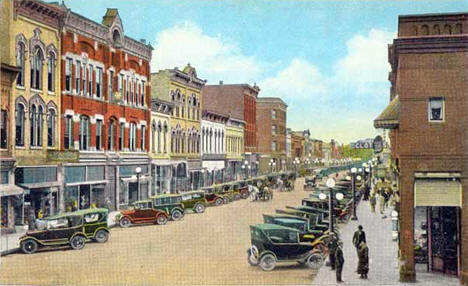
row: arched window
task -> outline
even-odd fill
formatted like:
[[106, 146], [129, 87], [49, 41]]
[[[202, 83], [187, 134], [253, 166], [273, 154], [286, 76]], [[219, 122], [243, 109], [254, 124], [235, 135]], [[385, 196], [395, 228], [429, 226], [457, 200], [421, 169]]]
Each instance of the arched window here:
[[33, 146], [37, 146], [36, 144], [37, 128], [36, 130], [37, 124], [37, 109], [35, 105], [32, 105], [30, 109], [30, 145]]
[[109, 120], [108, 128], [108, 132], [107, 136], [108, 136], [107, 144], [107, 148], [109, 151], [113, 151], [114, 149], [115, 143], [114, 145], [115, 136], [116, 124], [114, 119], [110, 119], [112, 120]]
[[22, 86], [24, 86], [25, 63], [25, 47], [24, 43], [20, 42], [18, 44], [16, 56], [16, 66], [21, 69], [20, 70], [17, 77], [17, 85]]
[[79, 133], [79, 149], [82, 150], [87, 150], [89, 149], [90, 131], [90, 122], [88, 117], [86, 116], [81, 116], [80, 120]]
[[64, 147], [66, 150], [73, 149], [73, 126], [74, 124], [72, 115], [66, 115], [65, 119], [65, 123], [64, 142]]
[[47, 77], [48, 83], [47, 81], [48, 91], [53, 92], [55, 87], [54, 88], [55, 84], [55, 55], [53, 52], [49, 52], [47, 60]]
[[25, 114], [25, 109], [23, 104], [18, 104], [16, 107], [16, 117], [15, 119], [16, 123], [15, 138], [15, 142], [16, 146], [24, 146], [24, 142]]
[[38, 46], [34, 51], [31, 60], [31, 73], [30, 82], [31, 88], [33, 88], [39, 90], [42, 88], [42, 66], [44, 57], [42, 51]]
[[47, 146], [50, 147], [54, 147], [55, 145], [55, 132], [56, 118], [56, 114], [54, 109], [49, 109], [47, 116]]
[[160, 153], [161, 153], [161, 133], [162, 131], [161, 122], [158, 122], [157, 133], [157, 152]]
[[44, 111], [42, 106], [39, 106], [38, 111], [38, 113], [37, 118], [38, 116], [37, 123], [37, 146], [42, 146], [43, 136], [43, 117]]
[[168, 127], [166, 122], [164, 123], [163, 132], [163, 152], [166, 153], [167, 153], [167, 137]]
[[6, 149], [7, 147], [8, 138], [7, 123], [7, 110], [1, 109], [0, 122], [0, 148], [2, 149]]
[[151, 134], [151, 149], [152, 153], [155, 153], [155, 148], [156, 132], [156, 126], [155, 122], [152, 123]]

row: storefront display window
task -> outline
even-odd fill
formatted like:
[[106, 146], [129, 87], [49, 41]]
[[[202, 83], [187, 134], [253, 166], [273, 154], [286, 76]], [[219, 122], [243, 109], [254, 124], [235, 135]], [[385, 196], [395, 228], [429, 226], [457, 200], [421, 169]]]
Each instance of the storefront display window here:
[[89, 166], [87, 172], [87, 181], [93, 181], [104, 180], [105, 178], [105, 170], [104, 166]]
[[35, 183], [40, 183], [57, 181], [57, 167], [29, 167], [27, 168], [17, 168], [15, 172], [15, 179], [16, 183], [28, 183], [26, 184]]
[[65, 189], [64, 195], [65, 199], [65, 209], [67, 212], [72, 211], [78, 210], [78, 202], [79, 190], [79, 186], [67, 186]]
[[66, 167], [65, 170], [65, 179], [67, 183], [80, 182], [86, 181], [85, 180], [85, 175], [86, 167], [84, 166], [78, 166], [76, 167]]

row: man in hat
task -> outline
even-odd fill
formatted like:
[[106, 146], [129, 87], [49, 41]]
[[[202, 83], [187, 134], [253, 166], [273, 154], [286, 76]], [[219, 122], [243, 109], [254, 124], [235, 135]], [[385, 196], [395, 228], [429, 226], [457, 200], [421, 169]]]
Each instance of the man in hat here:
[[356, 247], [357, 253], [359, 249], [359, 244], [360, 246], [361, 242], [366, 242], [366, 236], [364, 231], [362, 225], [359, 225], [357, 230], [354, 233], [352, 243], [353, 241], [353, 245]]
[[343, 243], [340, 240], [337, 244], [337, 246], [335, 252], [335, 259], [336, 279], [339, 284], [340, 283], [344, 282], [342, 279], [342, 273], [344, 261], [343, 253], [342, 248]]

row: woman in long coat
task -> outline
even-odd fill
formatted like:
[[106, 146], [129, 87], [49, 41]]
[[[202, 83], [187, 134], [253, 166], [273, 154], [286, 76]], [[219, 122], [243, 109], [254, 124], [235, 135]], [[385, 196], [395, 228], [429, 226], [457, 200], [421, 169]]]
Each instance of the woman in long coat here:
[[369, 270], [369, 250], [367, 245], [365, 242], [361, 242], [359, 246], [358, 253], [358, 269], [357, 273], [361, 275], [360, 278], [368, 279], [367, 275]]

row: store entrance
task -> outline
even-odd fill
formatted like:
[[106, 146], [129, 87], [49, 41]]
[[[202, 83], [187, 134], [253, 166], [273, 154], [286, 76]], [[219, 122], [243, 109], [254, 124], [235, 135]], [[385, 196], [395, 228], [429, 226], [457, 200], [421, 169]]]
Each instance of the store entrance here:
[[130, 204], [135, 201], [139, 200], [138, 191], [138, 183], [136, 182], [130, 182], [128, 183], [129, 197], [129, 204]]
[[429, 207], [427, 212], [429, 229], [429, 271], [440, 272], [451, 275], [458, 275], [459, 237], [459, 209], [456, 207]]

